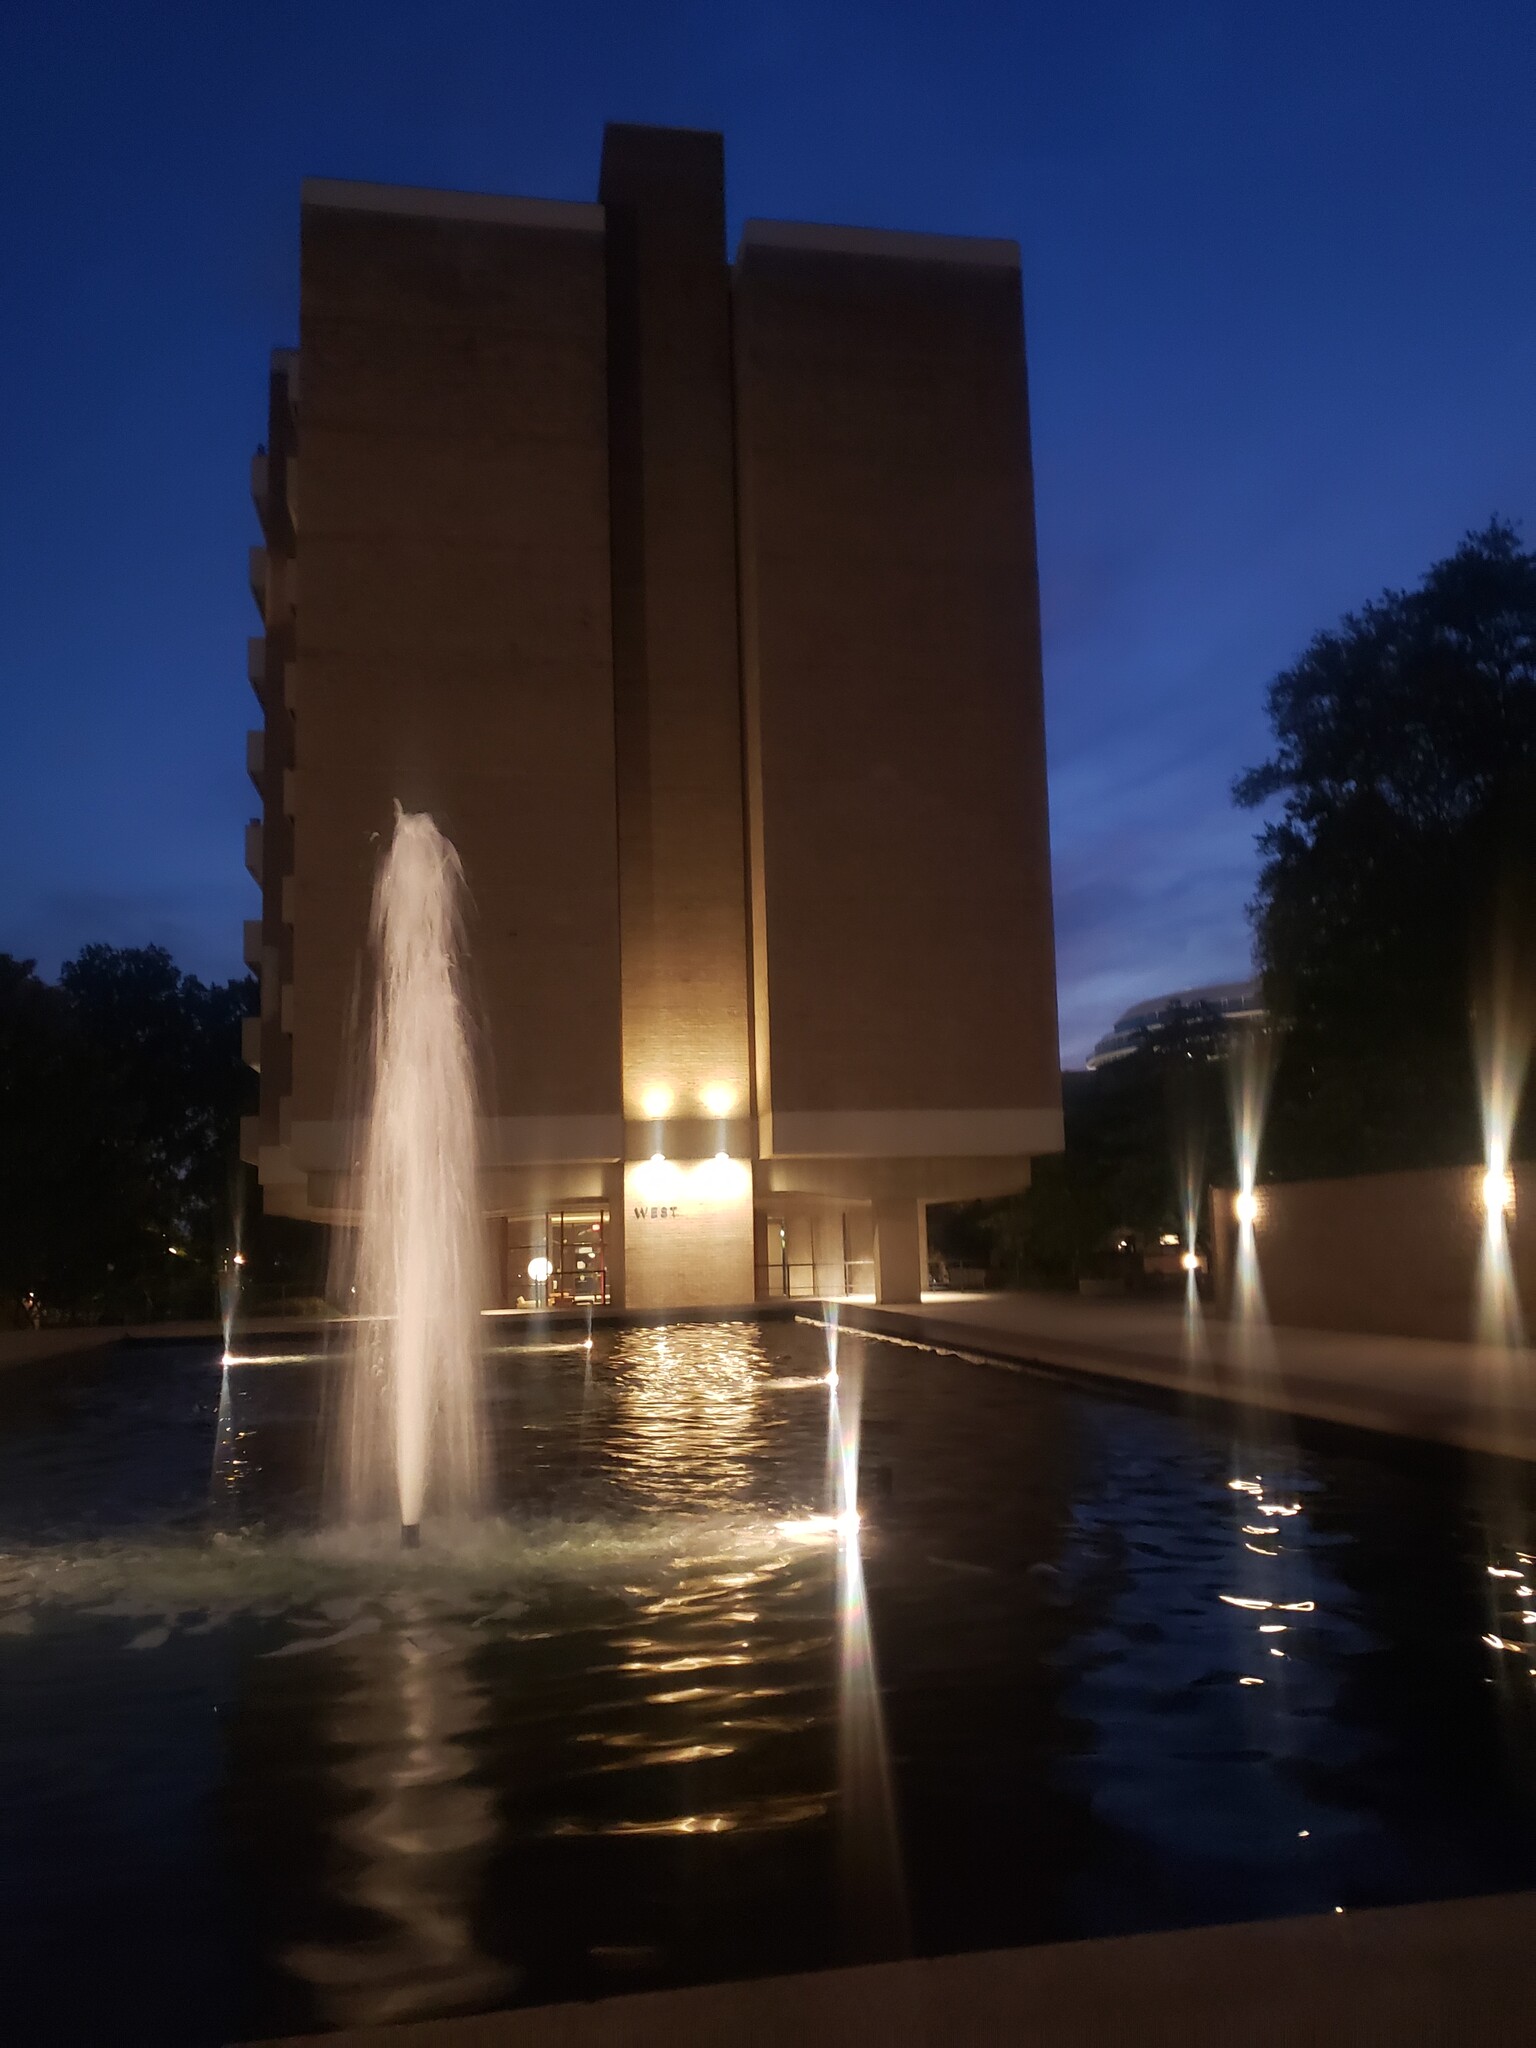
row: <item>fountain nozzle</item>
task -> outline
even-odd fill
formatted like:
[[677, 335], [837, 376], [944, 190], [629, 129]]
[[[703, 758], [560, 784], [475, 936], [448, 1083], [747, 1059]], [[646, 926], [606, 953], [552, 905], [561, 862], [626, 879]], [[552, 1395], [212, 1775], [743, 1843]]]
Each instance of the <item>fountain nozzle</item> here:
[[416, 1549], [420, 1547], [421, 1537], [420, 1523], [414, 1524], [401, 1524], [401, 1543], [403, 1549]]

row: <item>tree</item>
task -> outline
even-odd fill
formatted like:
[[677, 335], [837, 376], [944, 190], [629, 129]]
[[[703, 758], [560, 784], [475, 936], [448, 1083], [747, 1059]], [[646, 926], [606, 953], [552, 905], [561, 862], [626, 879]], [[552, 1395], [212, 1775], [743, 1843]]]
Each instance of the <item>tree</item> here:
[[38, 980], [33, 964], [0, 956], [0, 1299], [14, 1317], [30, 1295], [51, 1319], [125, 1319], [211, 1312], [230, 1216], [240, 1117], [250, 1081], [240, 1063], [240, 1021], [254, 997], [249, 979], [210, 986], [180, 972], [164, 949], [89, 946], [64, 967], [56, 989]]
[[1285, 1176], [1475, 1161], [1482, 1149], [1473, 1030], [1494, 1024], [1503, 1042], [1528, 1035], [1536, 866], [1536, 554], [1521, 549], [1515, 528], [1497, 519], [1431, 568], [1415, 591], [1388, 592], [1316, 639], [1267, 691], [1275, 753], [1235, 782], [1235, 801], [1250, 809], [1281, 798], [1281, 815], [1260, 832], [1261, 874], [1252, 913], [1268, 1008], [1288, 1034], [1272, 1111], [1268, 1166]]
[[1063, 1075], [1065, 1151], [1035, 1161], [1030, 1187], [1020, 1195], [982, 1209], [980, 1219], [994, 1243], [996, 1263], [1008, 1278], [1027, 1284], [1071, 1285], [1100, 1268], [1118, 1235], [1130, 1232], [1145, 1245], [1170, 1232], [1185, 1240], [1192, 1214], [1198, 1231], [1205, 1188], [1214, 1179], [1230, 1179], [1231, 1159], [1226, 1096], [1231, 1027], [1211, 1005], [1197, 1004], [1172, 1009], [1158, 1028], [1142, 1030], [1133, 1051], [1094, 1072]]
[[72, 1021], [63, 992], [38, 978], [34, 962], [0, 954], [0, 1324], [31, 1319], [37, 1301], [56, 1291], [61, 1265], [67, 1262], [72, 1216], [71, 1192], [83, 1182], [85, 1161], [78, 1153], [75, 1102], [76, 1068]]

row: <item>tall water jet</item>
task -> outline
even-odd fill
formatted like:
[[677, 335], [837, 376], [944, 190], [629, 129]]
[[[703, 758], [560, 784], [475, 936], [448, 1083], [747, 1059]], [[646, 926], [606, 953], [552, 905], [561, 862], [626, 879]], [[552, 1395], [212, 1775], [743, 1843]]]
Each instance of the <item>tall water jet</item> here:
[[461, 976], [463, 875], [457, 852], [429, 817], [397, 808], [394, 838], [376, 876], [371, 925], [375, 980], [355, 1281], [358, 1318], [343, 1428], [342, 1469], [345, 1506], [352, 1517], [374, 1517], [396, 1505], [405, 1542], [417, 1542], [424, 1513], [465, 1516], [483, 1504], [483, 1462], [479, 1431], [482, 1269], [475, 1087]]

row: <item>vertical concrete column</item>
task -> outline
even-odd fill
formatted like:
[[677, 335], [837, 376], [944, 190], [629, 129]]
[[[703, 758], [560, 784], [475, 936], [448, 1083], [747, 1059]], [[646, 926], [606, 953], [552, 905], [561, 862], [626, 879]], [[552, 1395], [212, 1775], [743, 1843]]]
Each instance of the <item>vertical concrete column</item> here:
[[[699, 1175], [692, 1166], [726, 1149], [734, 1166], [747, 1167], [750, 1153], [749, 949], [743, 812], [730, 302], [725, 246], [723, 147], [719, 135], [612, 125], [605, 131], [602, 166], [608, 323], [610, 539], [616, 740], [623, 1079], [629, 1168], [623, 1212], [631, 1308], [741, 1303], [754, 1297], [751, 1188], [741, 1197], [741, 1174]], [[686, 1165], [680, 1188], [661, 1199], [644, 1169], [655, 1153]]]
[[812, 1219], [813, 1250], [816, 1294], [824, 1299], [840, 1296], [845, 1290], [842, 1211], [835, 1209], [818, 1209]]
[[919, 1301], [926, 1278], [926, 1205], [909, 1197], [893, 1200], [877, 1200], [872, 1204], [874, 1232], [875, 1296], [878, 1303]]
[[[754, 1299], [765, 1299], [775, 1291], [777, 1282], [769, 1263], [770, 1251], [766, 1215], [760, 1211], [754, 1211], [753, 1232], [755, 1286]], [[773, 1249], [777, 1253], [776, 1233]]]
[[869, 1293], [873, 1287], [873, 1266], [874, 1248], [872, 1207], [867, 1203], [860, 1202], [846, 1211], [845, 1218], [850, 1291], [856, 1294]]
[[510, 1305], [508, 1293], [509, 1228], [507, 1216], [492, 1214], [485, 1217], [485, 1237], [486, 1255], [485, 1278], [487, 1305], [497, 1308], [504, 1308]]
[[603, 1201], [607, 1216], [604, 1234], [604, 1262], [610, 1306], [623, 1307], [627, 1305], [625, 1248], [626, 1236], [624, 1219], [625, 1175], [623, 1162], [613, 1162], [605, 1166], [603, 1180]]
[[791, 1268], [790, 1291], [798, 1295], [811, 1296], [815, 1291], [815, 1259], [812, 1214], [804, 1209], [790, 1210], [786, 1218], [788, 1256]]

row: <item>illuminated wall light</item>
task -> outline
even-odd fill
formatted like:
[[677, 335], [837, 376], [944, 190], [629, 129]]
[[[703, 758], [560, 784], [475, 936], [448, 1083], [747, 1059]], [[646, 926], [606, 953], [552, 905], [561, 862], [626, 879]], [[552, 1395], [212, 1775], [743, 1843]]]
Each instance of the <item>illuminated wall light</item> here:
[[642, 1110], [647, 1119], [660, 1120], [668, 1116], [672, 1108], [674, 1099], [672, 1090], [664, 1085], [653, 1085], [645, 1090], [641, 1099]]
[[736, 1103], [736, 1091], [727, 1084], [715, 1084], [703, 1089], [701, 1100], [706, 1111], [712, 1118], [723, 1119], [731, 1115]]
[[1174, 1233], [1164, 1233], [1159, 1237], [1159, 1242], [1162, 1247], [1175, 1247], [1179, 1242], [1178, 1236]]
[[1507, 1215], [1513, 1212], [1515, 1200], [1514, 1176], [1505, 1169], [1493, 1167], [1482, 1177], [1481, 1192], [1484, 1209], [1489, 1216]]
[[1257, 1196], [1252, 1190], [1243, 1190], [1234, 1197], [1233, 1206], [1233, 1213], [1238, 1223], [1246, 1227], [1251, 1227], [1257, 1222], [1259, 1214], [1259, 1201]]

